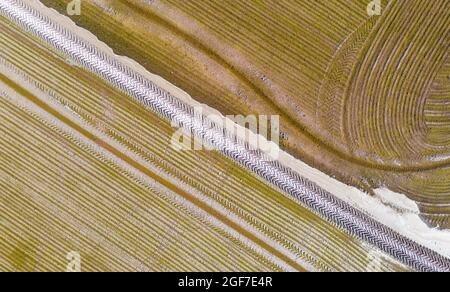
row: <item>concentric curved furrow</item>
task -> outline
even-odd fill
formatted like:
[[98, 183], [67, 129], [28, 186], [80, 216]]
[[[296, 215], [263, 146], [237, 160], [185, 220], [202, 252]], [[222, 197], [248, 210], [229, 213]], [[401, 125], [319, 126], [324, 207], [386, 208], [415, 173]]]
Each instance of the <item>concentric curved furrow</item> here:
[[0, 190], [0, 234], [0, 270], [48, 270], [55, 271], [64, 270], [67, 264], [66, 255], [72, 251], [80, 252], [84, 271], [92, 270], [249, 271], [308, 270], [334, 271], [339, 270], [410, 270], [403, 265], [336, 227], [245, 169], [216, 152], [200, 151], [177, 151], [169, 146], [175, 128], [140, 104], [95, 76], [77, 67], [5, 19], [0, 17]]
[[[394, 167], [434, 168], [449, 163], [450, 149], [439, 144], [435, 145], [428, 138], [428, 131], [432, 132], [434, 127], [426, 118], [425, 108], [429, 96], [429, 92], [437, 73], [447, 59], [450, 39], [448, 33], [450, 22], [448, 15], [448, 1], [435, 1], [434, 5], [423, 1], [408, 1], [408, 7], [396, 2], [391, 6], [392, 11], [379, 27], [355, 70], [351, 83], [346, 104], [347, 115], [343, 131], [348, 140], [346, 144], [351, 145], [353, 154], [362, 158]], [[449, 114], [444, 107], [439, 107], [441, 112], [435, 113], [443, 117]], [[448, 132], [443, 134], [448, 140]]]
[[316, 118], [320, 124], [320, 129], [324, 138], [331, 144], [335, 143], [337, 147], [341, 148], [341, 151], [348, 151], [348, 144], [344, 143], [336, 143], [336, 141], [343, 141], [342, 136], [342, 126], [344, 123], [344, 116], [347, 105], [346, 96], [346, 90], [349, 84], [351, 75], [353, 68], [358, 61], [359, 53], [369, 36], [372, 29], [376, 23], [375, 19], [371, 19], [352, 33], [348, 37], [341, 45], [333, 57], [329, 65], [323, 81], [318, 92], [316, 110]]
[[436, 225], [448, 227], [450, 196], [450, 142], [449, 120], [450, 108], [445, 104], [450, 100], [448, 72], [450, 33], [449, 1], [409, 1], [407, 6], [402, 1], [393, 3], [387, 16], [374, 33], [372, 38], [362, 53], [360, 62], [354, 71], [347, 95], [345, 122], [343, 128], [343, 134], [354, 156], [358, 156], [374, 163], [398, 169], [410, 169], [410, 172], [400, 175], [388, 174], [380, 178], [392, 189], [403, 192], [416, 201], [423, 210], [423, 216]]

